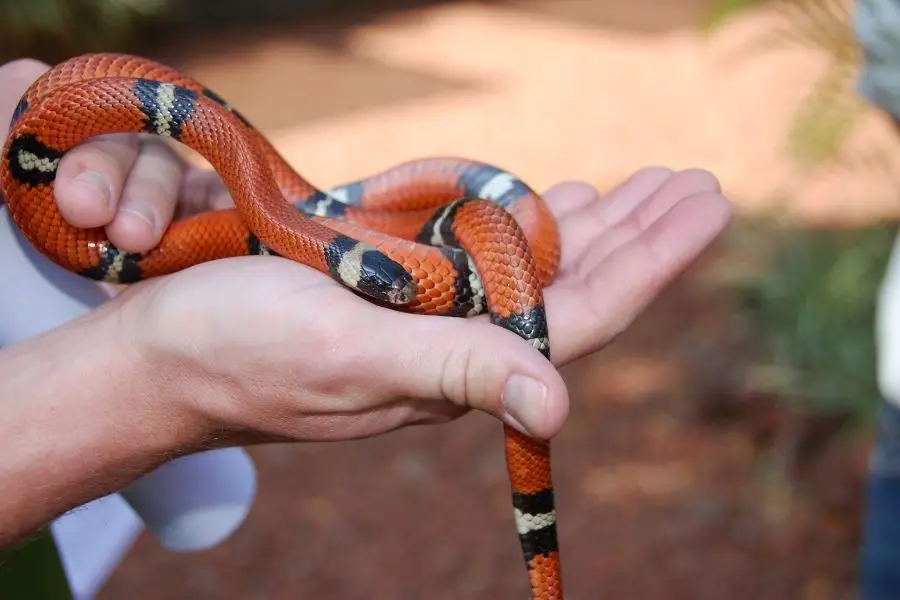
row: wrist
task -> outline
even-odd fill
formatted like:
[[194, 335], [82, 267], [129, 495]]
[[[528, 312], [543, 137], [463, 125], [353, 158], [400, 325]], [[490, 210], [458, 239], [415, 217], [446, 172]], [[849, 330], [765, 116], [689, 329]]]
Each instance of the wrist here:
[[214, 433], [212, 423], [198, 407], [191, 380], [181, 376], [177, 365], [164, 360], [141, 343], [138, 327], [143, 327], [137, 319], [128, 319], [128, 306], [115, 306], [119, 299], [114, 299], [110, 303], [86, 317], [84, 325], [92, 330], [90, 336], [98, 349], [95, 367], [103, 371], [97, 375], [107, 378], [106, 391], [103, 396], [107, 404], [109, 430], [141, 436], [141, 440], [135, 444], [135, 455], [153, 457], [151, 468], [174, 457], [205, 449]]
[[215, 308], [199, 311], [195, 305], [181, 301], [180, 295], [162, 285], [118, 298], [126, 302], [121, 318], [133, 324], [127, 328], [136, 332], [129, 338], [141, 370], [150, 372], [145, 377], [155, 389], [157, 394], [178, 406], [178, 410], [188, 414], [187, 420], [196, 424], [192, 430], [203, 434], [187, 442], [206, 449], [284, 440], [266, 434], [257, 427], [261, 410], [256, 400], [265, 386], [258, 373], [248, 373], [241, 367], [246, 362], [262, 361], [258, 353], [246, 347], [246, 342], [214, 316]]
[[0, 488], [19, 490], [0, 499], [0, 546], [45, 524], [60, 513], [117, 490], [171, 458], [199, 449], [207, 433], [202, 419], [183, 400], [169, 392], [164, 373], [153, 373], [153, 365], [145, 362], [114, 307], [107, 305], [72, 323], [0, 351], [0, 394], [5, 404], [0, 426]]

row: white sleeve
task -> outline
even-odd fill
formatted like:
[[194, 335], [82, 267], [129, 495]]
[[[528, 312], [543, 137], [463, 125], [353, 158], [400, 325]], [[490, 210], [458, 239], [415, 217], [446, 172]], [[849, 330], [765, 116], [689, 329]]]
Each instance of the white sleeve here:
[[[92, 502], [63, 516], [51, 525], [70, 584], [77, 600], [90, 600], [122, 559], [137, 534], [146, 526], [167, 550], [196, 551], [218, 545], [241, 524], [253, 503], [256, 489], [256, 470], [249, 455], [241, 448], [226, 448], [183, 457], [165, 464], [119, 492]], [[0, 205], [0, 348], [37, 335], [78, 317], [104, 302], [107, 297], [93, 282], [64, 271], [35, 250], [16, 229], [5, 206]]]
[[[864, 56], [858, 83], [859, 92], [872, 104], [900, 119], [900, 0], [856, 0], [854, 24], [856, 37]], [[877, 379], [880, 391], [888, 402], [900, 407], [900, 236], [895, 241], [890, 260], [884, 275], [877, 301], [876, 320]]]
[[900, 235], [897, 236], [889, 262], [882, 281], [877, 301], [875, 334], [877, 355], [877, 379], [880, 390], [885, 400], [900, 408]]

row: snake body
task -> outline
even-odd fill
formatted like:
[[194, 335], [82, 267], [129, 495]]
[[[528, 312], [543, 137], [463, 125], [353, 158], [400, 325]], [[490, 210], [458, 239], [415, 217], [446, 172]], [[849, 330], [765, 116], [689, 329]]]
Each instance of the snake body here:
[[[325, 191], [319, 190], [296, 172], [246, 118], [209, 89], [172, 68], [141, 57], [100, 52], [76, 57], [54, 66], [30, 86], [16, 108], [0, 162], [0, 185], [14, 223], [36, 248], [61, 267], [96, 281], [126, 284], [176, 272], [203, 262], [244, 255], [275, 255], [299, 262], [330, 276], [352, 292], [387, 308], [422, 314], [464, 317], [488, 312], [493, 323], [519, 335], [549, 359], [550, 347], [542, 289], [555, 277], [560, 255], [557, 224], [541, 197], [517, 177], [492, 165], [458, 158], [440, 157], [407, 162], [362, 180]], [[149, 133], [181, 142], [204, 157], [224, 180], [237, 208], [202, 213], [171, 224], [156, 247], [143, 255], [119, 250], [107, 239], [103, 228], [81, 229], [66, 223], [57, 207], [52, 189], [57, 168], [64, 153], [93, 136], [126, 132]], [[504, 425], [505, 449], [515, 520], [533, 600], [558, 600], [563, 598], [549, 444]]]

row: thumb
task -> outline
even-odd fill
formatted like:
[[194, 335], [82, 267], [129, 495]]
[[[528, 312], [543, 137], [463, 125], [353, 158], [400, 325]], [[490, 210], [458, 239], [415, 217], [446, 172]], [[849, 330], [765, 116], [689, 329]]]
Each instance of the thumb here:
[[392, 327], [390, 335], [397, 343], [394, 347], [402, 349], [398, 354], [385, 358], [407, 375], [396, 380], [399, 395], [448, 401], [458, 406], [480, 410], [496, 417], [525, 434], [541, 439], [549, 439], [559, 432], [568, 414], [568, 392], [560, 373], [541, 353], [515, 334], [481, 319], [440, 318], [406, 314], [401, 317], [409, 320], [404, 327]]

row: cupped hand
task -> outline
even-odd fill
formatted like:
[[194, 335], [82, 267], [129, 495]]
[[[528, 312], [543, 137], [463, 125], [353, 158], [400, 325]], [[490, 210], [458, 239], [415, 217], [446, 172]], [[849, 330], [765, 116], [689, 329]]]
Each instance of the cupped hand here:
[[[245, 441], [344, 439], [374, 435], [406, 425], [449, 421], [472, 409], [483, 410], [532, 435], [548, 439], [559, 431], [568, 413], [568, 394], [556, 368], [603, 347], [633, 321], [671, 280], [699, 255], [726, 227], [732, 213], [715, 177], [706, 171], [647, 168], [603, 195], [586, 183], [570, 182], [553, 186], [544, 196], [561, 225], [562, 260], [557, 280], [545, 290], [553, 365], [527, 343], [483, 319], [456, 319], [411, 315], [377, 307], [355, 296], [319, 272], [277, 257], [244, 257], [204, 264], [168, 277], [138, 285], [108, 304], [142, 359], [156, 369], [160, 389], [189, 398], [217, 429]], [[230, 205], [228, 192], [214, 173], [187, 167], [164, 141], [125, 134], [92, 140], [68, 154], [60, 165], [56, 185], [57, 200], [65, 217], [77, 226], [104, 226], [114, 243], [134, 253], [153, 247], [173, 217]], [[19, 95], [45, 66], [29, 61], [0, 67], [0, 94], [0, 114], [10, 114]], [[22, 83], [12, 94], [11, 69]]]
[[[55, 183], [55, 192], [60, 210], [66, 220], [76, 227], [103, 227], [113, 244], [129, 252], [140, 252], [156, 246], [171, 220], [196, 212], [233, 206], [227, 189], [215, 172], [198, 168], [181, 159], [172, 145], [153, 135], [114, 134], [95, 137], [65, 155], [58, 168]], [[6, 137], [6, 126], [18, 101], [29, 85], [49, 67], [45, 64], [28, 58], [0, 65], [0, 140]]]

